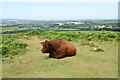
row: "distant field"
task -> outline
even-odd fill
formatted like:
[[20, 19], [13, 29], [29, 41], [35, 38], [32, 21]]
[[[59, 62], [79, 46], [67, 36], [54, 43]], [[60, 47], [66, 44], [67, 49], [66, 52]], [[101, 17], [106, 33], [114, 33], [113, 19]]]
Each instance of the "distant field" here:
[[78, 30], [80, 29], [76, 29], [68, 28], [63, 28], [58, 30]]
[[92, 22], [99, 23], [108, 23], [106, 24], [113, 23], [118, 23], [117, 19], [116, 21], [112, 21], [108, 20], [110, 21], [94, 21]]
[[2, 32], [8, 31], [12, 31], [20, 28], [16, 27], [2, 27]]
[[75, 27], [78, 28], [91, 28], [89, 27]]
[[[0, 32], [13, 31], [26, 30], [30, 28], [26, 28], [13, 27], [2, 27], [2, 31]], [[79, 30], [81, 28], [89, 28], [87, 27], [78, 27], [76, 28], [80, 28], [78, 29], [74, 28], [67, 28], [55, 29], [48, 29], [50, 31], [55, 31], [53, 30], [62, 31], [79, 31]], [[31, 29], [35, 30], [37, 29], [40, 30], [38, 29], [43, 30], [47, 30], [45, 29], [35, 28], [31, 28]], [[80, 31], [82, 32], [95, 32], [93, 31]]]
[[13, 27], [2, 27], [2, 32], [10, 31], [21, 30], [25, 30], [29, 28], [25, 28]]

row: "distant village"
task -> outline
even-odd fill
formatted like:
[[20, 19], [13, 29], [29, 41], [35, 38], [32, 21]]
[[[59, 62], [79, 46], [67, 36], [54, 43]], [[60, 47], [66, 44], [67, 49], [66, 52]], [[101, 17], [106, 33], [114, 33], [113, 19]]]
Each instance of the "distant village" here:
[[[0, 24], [0, 26], [5, 27], [14, 27], [27, 28], [41, 27], [54, 27], [58, 26], [61, 28], [63, 27], [60, 27], [61, 26], [66, 25], [70, 26], [68, 25], [83, 25], [83, 28], [85, 23], [81, 22], [62, 22], [60, 23], [54, 23], [50, 25], [46, 25], [42, 24], [43, 25], [36, 23], [38, 24]], [[107, 28], [112, 28], [112, 25], [107, 26], [103, 25], [92, 25], [91, 28], [104, 28], [109, 27]]]
[[[118, 24], [117, 20], [86, 20], [80, 21], [78, 20], [74, 21], [76, 20], [72, 21], [44, 21], [28, 20], [21, 20], [17, 19], [17, 20], [6, 19], [1, 21], [3, 22], [0, 25], [0, 27], [6, 27], [7, 29], [7, 27], [18, 28], [14, 30], [31, 30], [31, 29], [43, 31], [43, 30], [56, 31], [70, 31], [68, 30], [73, 31], [99, 31], [103, 30], [110, 31], [120, 31], [120, 28]], [[4, 30], [5, 28], [4, 29], [2, 28]]]
[[[92, 26], [92, 28], [106, 28], [108, 26], [103, 25], [99, 26], [101, 25], [97, 26]], [[111, 24], [110, 26], [109, 24], [108, 28], [112, 28]]]

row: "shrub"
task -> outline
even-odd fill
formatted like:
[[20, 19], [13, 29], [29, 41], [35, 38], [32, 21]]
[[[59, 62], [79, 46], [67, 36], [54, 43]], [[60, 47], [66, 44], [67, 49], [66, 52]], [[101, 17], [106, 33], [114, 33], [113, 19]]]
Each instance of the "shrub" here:
[[81, 39], [82, 41], [82, 39], [85, 40], [83, 39], [91, 41], [92, 40], [97, 40], [110, 41], [114, 40], [119, 41], [120, 39], [120, 33], [119, 32], [105, 31], [100, 31], [91, 33], [83, 32], [72, 31], [68, 31], [64, 32], [63, 30], [63, 32], [51, 31], [45, 31], [43, 32], [35, 31], [36, 30], [32, 31], [21, 34], [19, 35], [33, 36], [38, 35], [39, 38], [47, 39], [54, 40], [58, 39], [62, 39], [70, 41], [76, 41]]
[[13, 41], [12, 36], [8, 35], [4, 35], [3, 37], [2, 35], [2, 48], [1, 52], [3, 56], [10, 55], [15, 55], [19, 53], [20, 53], [21, 48], [22, 49], [25, 49], [28, 45], [26, 43], [22, 43], [14, 40]]

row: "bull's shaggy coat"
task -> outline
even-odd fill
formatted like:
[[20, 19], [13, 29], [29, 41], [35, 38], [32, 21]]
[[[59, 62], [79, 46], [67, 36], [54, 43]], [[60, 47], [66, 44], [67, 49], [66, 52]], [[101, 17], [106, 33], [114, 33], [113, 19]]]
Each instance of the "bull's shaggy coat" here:
[[41, 42], [41, 43], [43, 47], [41, 51], [44, 53], [50, 53], [49, 56], [51, 58], [57, 58], [58, 59], [63, 58], [68, 56], [72, 56], [76, 55], [76, 47], [70, 43], [66, 41], [62, 40], [53, 40], [49, 41]]

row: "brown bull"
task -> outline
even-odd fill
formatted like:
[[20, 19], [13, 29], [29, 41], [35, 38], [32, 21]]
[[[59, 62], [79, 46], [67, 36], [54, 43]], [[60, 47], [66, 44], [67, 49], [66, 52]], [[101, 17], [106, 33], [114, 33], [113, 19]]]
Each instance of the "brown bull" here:
[[68, 56], [72, 56], [76, 55], [76, 47], [74, 46], [70, 43], [66, 41], [62, 40], [53, 40], [49, 41], [41, 42], [41, 43], [43, 47], [41, 51], [44, 53], [50, 53], [49, 56], [51, 58], [57, 58], [58, 59], [63, 58]]

